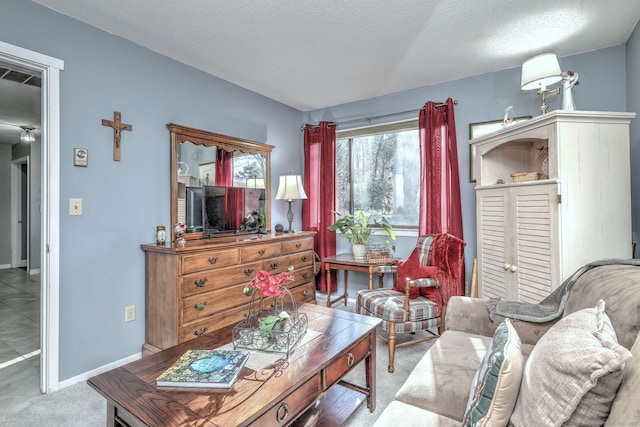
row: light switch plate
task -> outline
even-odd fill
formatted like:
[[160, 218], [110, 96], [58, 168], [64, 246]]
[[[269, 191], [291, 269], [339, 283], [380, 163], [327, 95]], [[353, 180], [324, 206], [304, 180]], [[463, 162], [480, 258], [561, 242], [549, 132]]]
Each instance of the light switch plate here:
[[78, 199], [73, 198], [69, 199], [69, 215], [74, 216], [81, 216], [82, 214], [82, 199]]
[[74, 166], [78, 166], [87, 167], [88, 165], [88, 149], [80, 148], [74, 148], [74, 152], [73, 161]]

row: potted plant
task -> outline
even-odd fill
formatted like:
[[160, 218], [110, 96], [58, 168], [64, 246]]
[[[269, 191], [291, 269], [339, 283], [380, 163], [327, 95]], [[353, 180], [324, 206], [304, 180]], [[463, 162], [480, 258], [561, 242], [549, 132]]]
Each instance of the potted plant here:
[[[338, 212], [334, 212], [336, 215], [336, 220], [332, 225], [327, 228], [332, 231], [338, 231], [342, 233], [352, 245], [354, 259], [365, 259], [366, 246], [369, 241], [374, 230], [379, 229], [385, 231], [392, 240], [395, 240], [395, 233], [387, 220], [383, 217], [379, 220], [368, 217], [362, 211], [358, 211], [353, 214], [349, 213], [342, 214]], [[389, 240], [385, 240], [385, 243], [395, 251], [395, 246]]]

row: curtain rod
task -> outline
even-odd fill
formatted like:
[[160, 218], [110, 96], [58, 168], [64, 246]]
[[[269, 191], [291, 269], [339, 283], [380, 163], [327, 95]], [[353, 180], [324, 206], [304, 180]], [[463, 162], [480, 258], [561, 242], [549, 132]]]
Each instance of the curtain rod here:
[[[355, 119], [346, 121], [329, 124], [329, 126], [336, 126], [345, 125], [362, 122], [370, 122], [373, 120], [378, 120], [378, 119], [413, 113], [417, 113], [423, 109], [422, 109], [404, 111], [382, 115], [359, 119]], [[435, 105], [435, 108], [446, 106], [449, 104], [445, 103], [440, 103]], [[458, 104], [458, 100], [456, 98], [453, 102], [454, 106]], [[305, 126], [301, 126], [300, 130], [304, 131]], [[317, 124], [311, 127], [313, 129], [317, 128]]]

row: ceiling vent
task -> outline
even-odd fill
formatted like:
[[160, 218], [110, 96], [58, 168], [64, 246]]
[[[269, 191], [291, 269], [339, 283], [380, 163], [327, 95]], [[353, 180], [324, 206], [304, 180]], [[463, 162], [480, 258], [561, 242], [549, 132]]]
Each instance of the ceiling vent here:
[[0, 79], [3, 79], [15, 82], [40, 88], [41, 86], [41, 78], [40, 74], [35, 74], [32, 72], [20, 70], [13, 67], [9, 67], [5, 64], [0, 64]]

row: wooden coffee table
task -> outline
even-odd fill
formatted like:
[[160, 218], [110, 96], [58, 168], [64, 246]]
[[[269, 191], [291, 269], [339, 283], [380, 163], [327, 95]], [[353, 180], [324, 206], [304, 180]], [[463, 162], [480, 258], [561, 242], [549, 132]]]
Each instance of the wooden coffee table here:
[[[318, 417], [317, 425], [340, 426], [366, 400], [370, 412], [375, 410], [376, 327], [380, 323], [378, 319], [310, 304], [302, 304], [298, 309], [308, 315], [309, 331], [315, 331], [311, 340], [303, 341], [286, 359], [283, 354], [278, 362], [257, 370], [245, 366], [237, 382], [230, 390], [156, 387], [155, 379], [188, 349], [217, 348], [230, 342], [232, 326], [213, 332], [88, 379], [88, 384], [107, 399], [107, 426], [246, 426], [252, 424], [268, 426], [298, 425], [304, 423], [305, 418]], [[365, 385], [360, 385], [344, 381], [343, 377], [362, 361], [365, 365]]]

